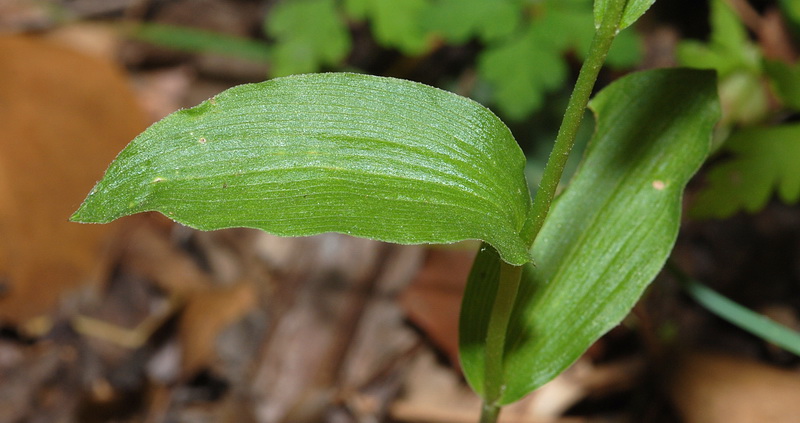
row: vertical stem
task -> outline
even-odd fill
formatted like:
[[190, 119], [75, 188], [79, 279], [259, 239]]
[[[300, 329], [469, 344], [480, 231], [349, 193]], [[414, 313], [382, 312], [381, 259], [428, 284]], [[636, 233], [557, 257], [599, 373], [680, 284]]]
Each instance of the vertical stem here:
[[[532, 205], [529, 222], [526, 226], [524, 235], [530, 246], [541, 229], [549, 210], [574, 141], [599, 72], [602, 67], [610, 47], [619, 29], [619, 24], [627, 0], [609, 0], [601, 26], [595, 33], [586, 59], [580, 71], [575, 87], [571, 96], [553, 149], [546, 165], [539, 188]], [[498, 403], [502, 396], [505, 388], [504, 356], [507, 332], [521, 279], [522, 266], [513, 266], [501, 260], [501, 264], [498, 286], [487, 328], [485, 360], [484, 399], [480, 423], [493, 423], [497, 421], [501, 408]]]
[[479, 423], [493, 423], [497, 422], [501, 408], [500, 406], [496, 405], [488, 404], [484, 402], [482, 405], [481, 415], [480, 418]]
[[526, 229], [527, 240], [531, 245], [541, 229], [548, 213], [577, 134], [586, 108], [599, 72], [603, 65], [612, 42], [618, 32], [619, 25], [626, 0], [612, 0], [608, 2], [601, 26], [596, 32], [592, 40], [588, 55], [582, 66], [558, 133], [554, 146], [543, 173], [542, 179], [532, 205], [530, 215], [532, 220]]
[[488, 324], [486, 337], [484, 397], [487, 406], [494, 406], [496, 401], [500, 399], [504, 388], [504, 362], [503, 357], [505, 348], [507, 331], [520, 283], [522, 267], [510, 265], [502, 260], [497, 291]]

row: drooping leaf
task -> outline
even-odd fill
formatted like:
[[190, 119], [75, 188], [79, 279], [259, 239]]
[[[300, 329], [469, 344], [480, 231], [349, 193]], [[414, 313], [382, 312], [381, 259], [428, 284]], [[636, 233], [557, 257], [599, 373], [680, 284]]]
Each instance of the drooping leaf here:
[[265, 32], [276, 39], [272, 72], [272, 76], [281, 76], [318, 71], [321, 66], [337, 64], [349, 53], [351, 45], [350, 37], [346, 24], [340, 16], [334, 0], [296, 0], [294, 1], [284, 1], [278, 4], [268, 16], [265, 25]]
[[796, 203], [800, 198], [800, 123], [766, 128], [755, 127], [742, 130], [733, 134], [725, 144], [725, 149], [734, 156], [715, 166], [708, 173], [708, 185], [696, 198], [691, 210], [693, 216], [701, 218], [717, 217], [722, 218], [728, 217], [741, 210], [756, 212], [763, 208], [776, 190], [781, 200], [789, 204]]
[[514, 31], [522, 18], [521, 5], [518, 0], [438, 0], [433, 2], [424, 17], [428, 27], [433, 31], [441, 34], [447, 41], [455, 43], [463, 43], [475, 36], [485, 42], [490, 42], [508, 35]]
[[[676, 239], [679, 223], [682, 192], [688, 180], [708, 154], [711, 132], [719, 113], [713, 72], [670, 68], [638, 73], [619, 80], [602, 91], [590, 104], [597, 117], [597, 128], [583, 162], [570, 184], [556, 202], [531, 250], [536, 266], [526, 264], [505, 347], [505, 389], [500, 404], [513, 402], [550, 380], [576, 360], [593, 342], [622, 320], [663, 265]], [[462, 367], [472, 387], [480, 394], [483, 390], [486, 324], [497, 287], [499, 260], [493, 249], [487, 246], [478, 253], [466, 290], [461, 314], [460, 339]]]
[[509, 263], [520, 264], [530, 261], [527, 248], [520, 235], [527, 218], [530, 199], [524, 176], [525, 158], [506, 126], [487, 109], [470, 100], [429, 86], [407, 81], [363, 75], [334, 73], [295, 76], [235, 87], [195, 107], [172, 114], [143, 132], [121, 153], [73, 217], [74, 221], [103, 223], [133, 213], [156, 210], [184, 224], [204, 230], [238, 226], [259, 228], [277, 235], [300, 236], [332, 231], [398, 243], [448, 243], [466, 239], [482, 239], [497, 248]]
[[373, 33], [376, 40], [384, 46], [397, 48], [404, 53], [414, 55], [423, 53], [429, 44], [428, 35], [421, 24], [423, 15], [429, 6], [429, 0], [345, 0], [345, 7], [349, 14], [359, 19], [370, 19]]
[[[624, 29], [631, 25], [641, 17], [655, 2], [655, 0], [627, 0], [627, 2], [620, 22], [619, 29]], [[595, 27], [599, 28], [602, 22], [608, 2], [613, 0], [595, 0], [594, 13]]]

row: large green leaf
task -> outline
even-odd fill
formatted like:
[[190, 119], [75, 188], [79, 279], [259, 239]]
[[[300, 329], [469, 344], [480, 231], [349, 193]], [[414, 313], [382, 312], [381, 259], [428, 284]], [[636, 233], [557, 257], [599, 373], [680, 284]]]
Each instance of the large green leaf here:
[[193, 108], [176, 112], [147, 129], [122, 151], [72, 219], [83, 222], [106, 222], [133, 213], [156, 210], [191, 227], [207, 230], [238, 226], [258, 228], [282, 236], [300, 236], [332, 231], [398, 243], [448, 243], [466, 239], [481, 239], [493, 245], [509, 263], [520, 264], [530, 261], [527, 246], [521, 236], [531, 202], [524, 176], [525, 158], [506, 126], [490, 111], [471, 100], [421, 84], [396, 79], [354, 74], [333, 73], [295, 76], [235, 87]]
[[[531, 250], [535, 265], [526, 265], [508, 333], [504, 359], [505, 385], [500, 404], [513, 402], [550, 380], [576, 360], [593, 342], [623, 319], [664, 264], [676, 238], [679, 224], [682, 192], [688, 180], [708, 154], [711, 130], [720, 113], [713, 72], [696, 70], [672, 69], [637, 73], [619, 80], [601, 92], [590, 104], [597, 117], [597, 128], [582, 164], [570, 184], [556, 202]], [[495, 295], [500, 262], [492, 247], [485, 246], [478, 255], [465, 294], [461, 317], [461, 359], [466, 376], [475, 390], [483, 394], [486, 325]]]

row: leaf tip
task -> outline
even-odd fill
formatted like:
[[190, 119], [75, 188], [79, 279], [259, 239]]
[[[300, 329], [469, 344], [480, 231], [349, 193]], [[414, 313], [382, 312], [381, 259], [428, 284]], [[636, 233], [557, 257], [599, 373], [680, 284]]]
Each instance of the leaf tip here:
[[103, 223], [98, 220], [96, 214], [92, 212], [92, 207], [90, 203], [90, 199], [92, 192], [89, 195], [74, 213], [67, 219], [71, 222], [82, 223]]
[[113, 205], [108, 203], [107, 196], [101, 195], [95, 195], [98, 187], [94, 187], [90, 192], [75, 212], [67, 219], [71, 222], [82, 223], [108, 223], [120, 217], [125, 214], [115, 213]]

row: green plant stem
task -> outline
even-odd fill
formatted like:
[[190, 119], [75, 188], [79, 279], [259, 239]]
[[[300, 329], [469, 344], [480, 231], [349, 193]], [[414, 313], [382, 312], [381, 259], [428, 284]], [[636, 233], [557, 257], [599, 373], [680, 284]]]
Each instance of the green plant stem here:
[[485, 401], [484, 410], [489, 406], [494, 406], [496, 401], [501, 397], [504, 385], [503, 358], [506, 340], [507, 330], [520, 283], [522, 267], [511, 265], [505, 262], [501, 261], [500, 273], [497, 291], [487, 329], [484, 392]]
[[[618, 31], [626, 0], [613, 0], [608, 3], [601, 26], [595, 33], [586, 59], [580, 71], [575, 87], [571, 96], [553, 149], [546, 165], [540, 185], [532, 205], [529, 222], [523, 232], [530, 246], [542, 227], [549, 210], [570, 152], [574, 144], [577, 133], [599, 72], [603, 65], [609, 49]], [[502, 396], [505, 382], [504, 367], [504, 357], [507, 331], [520, 283], [522, 268], [501, 262], [499, 283], [487, 328], [484, 391], [484, 398], [480, 423], [493, 423], [497, 421], [501, 408], [499, 401]]]
[[593, 37], [587, 57], [582, 66], [563, 118], [554, 146], [544, 170], [540, 184], [531, 207], [530, 220], [525, 234], [530, 246], [541, 229], [549, 211], [554, 198], [569, 155], [574, 145], [579, 128], [600, 70], [604, 63], [609, 50], [618, 30], [626, 0], [613, 0], [608, 3], [602, 24]]
[[483, 403], [479, 423], [493, 423], [497, 422], [501, 408], [500, 406], [492, 404]]

